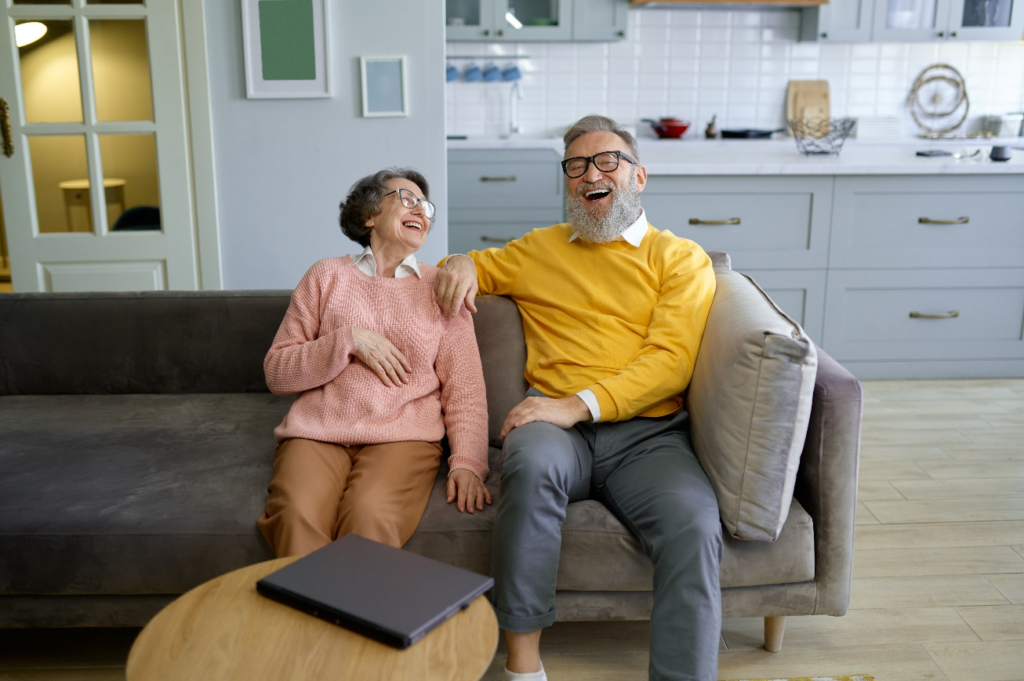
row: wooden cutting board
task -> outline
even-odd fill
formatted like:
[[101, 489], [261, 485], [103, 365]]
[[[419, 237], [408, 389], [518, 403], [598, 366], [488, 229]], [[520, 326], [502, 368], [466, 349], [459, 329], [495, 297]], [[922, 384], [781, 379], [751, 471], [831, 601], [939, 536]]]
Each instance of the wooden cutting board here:
[[807, 119], [828, 121], [830, 114], [829, 83], [825, 80], [790, 80], [788, 86], [787, 94], [786, 115], [788, 120], [799, 121]]

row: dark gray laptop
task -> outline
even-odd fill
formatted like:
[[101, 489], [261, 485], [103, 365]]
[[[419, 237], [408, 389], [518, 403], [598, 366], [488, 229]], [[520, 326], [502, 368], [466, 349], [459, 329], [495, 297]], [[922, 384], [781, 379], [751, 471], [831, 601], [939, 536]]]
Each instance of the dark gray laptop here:
[[386, 644], [399, 648], [408, 647], [492, 587], [494, 579], [353, 535], [347, 535], [332, 543], [259, 580], [255, 588], [263, 595]]

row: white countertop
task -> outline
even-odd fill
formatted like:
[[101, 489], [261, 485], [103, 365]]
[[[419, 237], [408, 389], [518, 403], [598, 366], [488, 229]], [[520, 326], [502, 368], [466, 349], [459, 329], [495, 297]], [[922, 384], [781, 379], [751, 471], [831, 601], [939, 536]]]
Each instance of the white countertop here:
[[[768, 140], [707, 140], [701, 139], [661, 140], [642, 138], [638, 140], [641, 160], [650, 175], [834, 175], [869, 174], [1024, 174], [1024, 148], [1011, 150], [1012, 159], [1005, 162], [995, 162], [987, 158], [993, 144], [1024, 147], [1024, 138], [937, 141], [913, 139], [896, 142], [874, 142], [848, 139], [839, 155], [805, 155], [799, 152], [794, 141], [787, 137]], [[551, 149], [561, 153], [562, 139], [517, 137], [512, 139], [476, 138], [448, 141], [448, 149]], [[962, 154], [981, 149], [981, 153], [975, 158], [918, 157], [915, 151], [933, 148]]]

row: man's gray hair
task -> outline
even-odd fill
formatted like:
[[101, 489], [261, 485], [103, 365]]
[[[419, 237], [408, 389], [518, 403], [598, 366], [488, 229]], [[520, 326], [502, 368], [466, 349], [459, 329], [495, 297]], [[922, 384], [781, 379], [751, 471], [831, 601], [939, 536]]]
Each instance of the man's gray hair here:
[[601, 115], [588, 115], [576, 122], [564, 135], [565, 150], [579, 137], [590, 132], [607, 131], [616, 134], [626, 143], [634, 159], [639, 162], [636, 138], [612, 119]]

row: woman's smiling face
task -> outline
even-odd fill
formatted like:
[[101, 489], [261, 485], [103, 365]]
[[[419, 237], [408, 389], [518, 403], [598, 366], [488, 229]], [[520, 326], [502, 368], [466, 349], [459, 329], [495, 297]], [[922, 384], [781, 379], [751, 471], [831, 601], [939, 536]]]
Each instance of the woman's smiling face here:
[[378, 253], [380, 248], [400, 250], [407, 256], [422, 247], [432, 223], [426, 216], [426, 212], [421, 202], [412, 208], [407, 208], [403, 204], [398, 190], [406, 190], [419, 199], [424, 198], [422, 190], [415, 182], [402, 178], [393, 178], [386, 181], [389, 194], [381, 200], [381, 212], [368, 220], [366, 224], [372, 228], [370, 236], [372, 250]]

